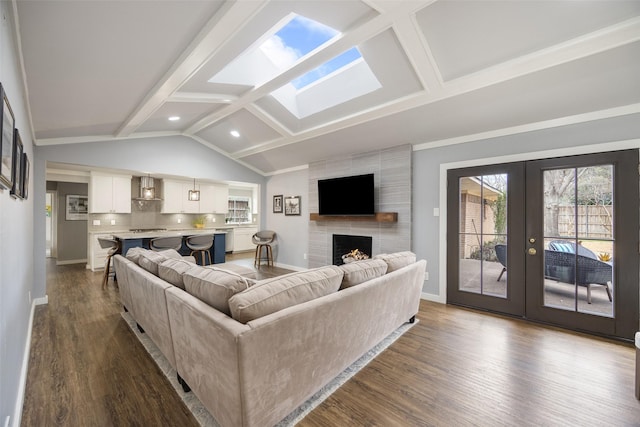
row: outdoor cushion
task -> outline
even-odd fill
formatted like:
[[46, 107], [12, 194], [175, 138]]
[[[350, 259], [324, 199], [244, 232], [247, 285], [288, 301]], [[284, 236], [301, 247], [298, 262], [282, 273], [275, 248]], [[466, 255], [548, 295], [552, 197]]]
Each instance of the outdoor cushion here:
[[386, 262], [381, 259], [370, 259], [366, 260], [356, 261], [341, 265], [339, 268], [344, 271], [344, 275], [340, 289], [344, 289], [349, 287], [354, 286], [377, 277], [383, 276], [387, 271], [388, 267]]
[[301, 272], [296, 272], [258, 282], [252, 287], [231, 297], [229, 301], [229, 306], [233, 318], [241, 323], [245, 323], [258, 318], [281, 310], [287, 307], [305, 302], [336, 292], [340, 287], [344, 273], [338, 266], [328, 266]]
[[387, 273], [397, 270], [408, 265], [416, 262], [416, 255], [412, 252], [406, 251], [387, 254], [380, 254], [375, 256], [374, 259], [380, 259], [386, 262], [388, 266]]
[[230, 315], [229, 300], [233, 295], [250, 287], [255, 281], [245, 278], [233, 272], [216, 270], [209, 268], [192, 268], [183, 274], [184, 285], [187, 292], [221, 312]]

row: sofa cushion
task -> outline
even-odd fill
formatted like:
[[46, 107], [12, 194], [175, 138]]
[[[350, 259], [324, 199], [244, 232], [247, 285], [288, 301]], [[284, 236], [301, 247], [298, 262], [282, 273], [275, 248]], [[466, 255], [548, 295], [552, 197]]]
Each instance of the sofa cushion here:
[[368, 259], [366, 260], [356, 261], [344, 264], [338, 267], [344, 272], [344, 275], [340, 289], [351, 287], [372, 279], [378, 277], [383, 276], [387, 271], [388, 267], [386, 262], [381, 259]]
[[141, 254], [148, 251], [149, 250], [141, 247], [134, 247], [129, 249], [128, 249], [126, 253], [126, 258], [131, 261], [139, 265], [139, 258]]
[[336, 292], [340, 287], [344, 273], [338, 266], [328, 266], [302, 272], [297, 272], [257, 282], [254, 286], [233, 296], [229, 301], [229, 305], [233, 319], [245, 323], [258, 318], [278, 311], [290, 306], [305, 302]]
[[256, 279], [256, 272], [254, 269], [237, 264], [231, 263], [222, 263], [220, 264], [210, 265], [205, 268], [207, 268], [238, 274], [248, 279]]
[[167, 258], [158, 265], [158, 276], [162, 279], [184, 290], [185, 288], [183, 277], [183, 274], [196, 266], [195, 264], [182, 259]]
[[254, 283], [254, 281], [243, 277], [236, 273], [197, 266], [195, 266], [183, 274], [184, 285], [187, 292], [221, 312], [230, 315], [229, 300], [232, 296], [248, 288]]
[[380, 254], [375, 256], [374, 259], [380, 259], [386, 262], [388, 266], [387, 273], [397, 270], [408, 265], [416, 262], [416, 255], [412, 252], [408, 251], [399, 252], [388, 254]]
[[141, 252], [138, 259], [139, 266], [151, 273], [157, 276], [158, 274], [158, 268], [159, 264], [168, 259], [165, 255], [159, 252], [149, 251]]

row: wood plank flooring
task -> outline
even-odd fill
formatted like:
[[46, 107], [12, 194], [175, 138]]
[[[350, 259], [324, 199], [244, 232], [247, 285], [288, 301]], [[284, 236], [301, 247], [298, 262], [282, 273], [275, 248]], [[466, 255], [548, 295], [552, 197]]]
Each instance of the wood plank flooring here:
[[[459, 426], [544, 425], [617, 426], [640, 425], [640, 403], [634, 396], [635, 351], [633, 346], [489, 314], [422, 301], [418, 318], [420, 322], [306, 417], [299, 426]], [[22, 426], [193, 426], [197, 424], [163, 375], [121, 318], [118, 292], [111, 281], [107, 290], [100, 290], [101, 274], [85, 270], [84, 265], [57, 267], [49, 262], [47, 274], [48, 305], [36, 308]], [[263, 277], [285, 274], [286, 270], [271, 270], [262, 266], [259, 274]]]

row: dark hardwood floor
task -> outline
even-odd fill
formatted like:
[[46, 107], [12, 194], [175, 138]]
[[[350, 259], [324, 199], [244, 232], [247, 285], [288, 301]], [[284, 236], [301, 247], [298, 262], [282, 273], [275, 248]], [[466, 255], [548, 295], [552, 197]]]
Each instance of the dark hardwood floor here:
[[[422, 301], [416, 325], [305, 418], [299, 426], [369, 426], [532, 425], [621, 426], [640, 425], [640, 402], [634, 398], [635, 351], [633, 346], [484, 313]], [[47, 273], [49, 304], [36, 309], [22, 422], [22, 426], [192, 426], [197, 424], [169, 383], [121, 318], [118, 291], [110, 280], [107, 290], [101, 290], [101, 274], [86, 270], [83, 265], [57, 266], [50, 261]], [[286, 270], [261, 267], [260, 278], [283, 274]]]

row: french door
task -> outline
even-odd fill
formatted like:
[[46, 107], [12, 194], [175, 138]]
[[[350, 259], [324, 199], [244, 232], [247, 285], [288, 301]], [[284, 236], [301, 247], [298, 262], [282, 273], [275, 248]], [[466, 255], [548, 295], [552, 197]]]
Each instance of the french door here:
[[614, 152], [450, 170], [448, 174], [448, 201], [447, 298], [448, 302], [522, 317], [586, 332], [631, 339], [638, 327], [638, 267], [639, 233], [638, 150]]

